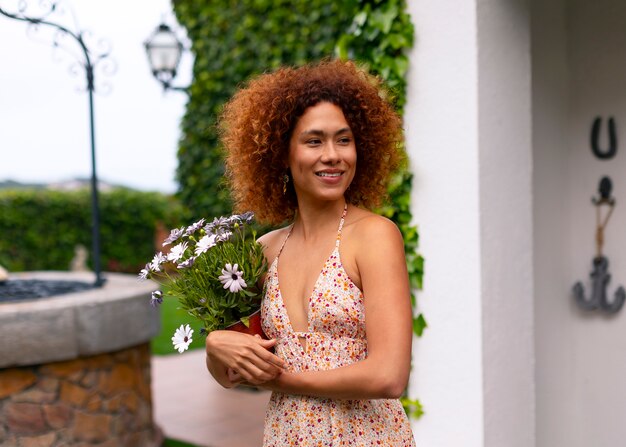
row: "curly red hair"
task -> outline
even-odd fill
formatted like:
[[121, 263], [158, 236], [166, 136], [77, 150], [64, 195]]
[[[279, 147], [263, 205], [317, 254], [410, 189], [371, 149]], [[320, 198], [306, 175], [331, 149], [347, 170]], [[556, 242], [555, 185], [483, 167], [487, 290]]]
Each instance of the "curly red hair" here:
[[322, 102], [329, 102], [341, 108], [354, 136], [357, 153], [357, 166], [355, 176], [345, 195], [347, 202], [370, 209], [379, 205], [386, 194], [389, 179], [402, 160], [400, 146], [403, 137], [401, 119], [387, 100], [388, 94], [381, 81], [349, 61], [331, 60], [294, 68], [282, 68], [272, 73], [262, 75], [250, 81], [246, 87], [238, 91], [225, 106], [220, 119], [221, 135], [226, 154], [226, 174], [230, 184], [237, 211], [252, 210], [260, 221], [277, 224], [293, 217], [297, 206], [295, 192], [291, 186], [283, 193], [283, 177], [285, 173], [290, 137], [297, 122], [307, 108]]

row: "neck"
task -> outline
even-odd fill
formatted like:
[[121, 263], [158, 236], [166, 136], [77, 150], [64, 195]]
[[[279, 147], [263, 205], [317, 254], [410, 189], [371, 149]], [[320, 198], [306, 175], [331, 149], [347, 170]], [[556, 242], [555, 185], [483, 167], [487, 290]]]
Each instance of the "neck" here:
[[337, 232], [337, 227], [346, 203], [344, 198], [340, 200], [314, 204], [300, 203], [295, 218], [293, 231], [301, 234], [304, 239], [310, 239], [315, 240], [321, 235], [325, 235], [330, 231]]

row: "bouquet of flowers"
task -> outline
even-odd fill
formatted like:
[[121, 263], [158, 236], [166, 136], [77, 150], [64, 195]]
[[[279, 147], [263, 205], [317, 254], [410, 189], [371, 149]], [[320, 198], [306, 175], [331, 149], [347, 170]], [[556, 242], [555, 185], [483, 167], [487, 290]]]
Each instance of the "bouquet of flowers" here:
[[[207, 333], [219, 329], [225, 329], [240, 322], [249, 327], [251, 315], [259, 311], [262, 298], [262, 291], [258, 284], [260, 277], [267, 271], [267, 263], [263, 254], [263, 247], [256, 240], [256, 233], [250, 226], [254, 213], [248, 213], [216, 218], [208, 224], [203, 218], [189, 226], [172, 230], [162, 246], [172, 245], [168, 254], [158, 252], [139, 274], [140, 279], [152, 279], [164, 285], [165, 294], [160, 290], [153, 292], [150, 302], [155, 307], [168, 295], [178, 298], [181, 308], [202, 322], [201, 332]], [[186, 350], [192, 340], [193, 329], [186, 325], [180, 327], [172, 338], [175, 348], [181, 353]]]

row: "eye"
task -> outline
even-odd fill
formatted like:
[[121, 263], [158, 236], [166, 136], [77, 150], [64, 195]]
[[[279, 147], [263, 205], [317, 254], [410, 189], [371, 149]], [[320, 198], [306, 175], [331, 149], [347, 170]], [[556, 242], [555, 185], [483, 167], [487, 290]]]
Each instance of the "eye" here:
[[306, 144], [310, 146], [317, 146], [321, 144], [321, 140], [317, 138], [313, 138], [306, 141]]
[[339, 138], [338, 143], [343, 145], [347, 145], [351, 143], [352, 139], [349, 137], [346, 136]]

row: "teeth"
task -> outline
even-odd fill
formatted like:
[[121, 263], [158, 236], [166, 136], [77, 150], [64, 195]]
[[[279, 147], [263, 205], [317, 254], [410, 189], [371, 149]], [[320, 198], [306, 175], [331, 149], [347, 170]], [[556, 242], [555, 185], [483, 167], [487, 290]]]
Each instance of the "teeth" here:
[[315, 175], [317, 175], [321, 177], [338, 177], [342, 174], [340, 172], [336, 173], [332, 173], [320, 172]]

